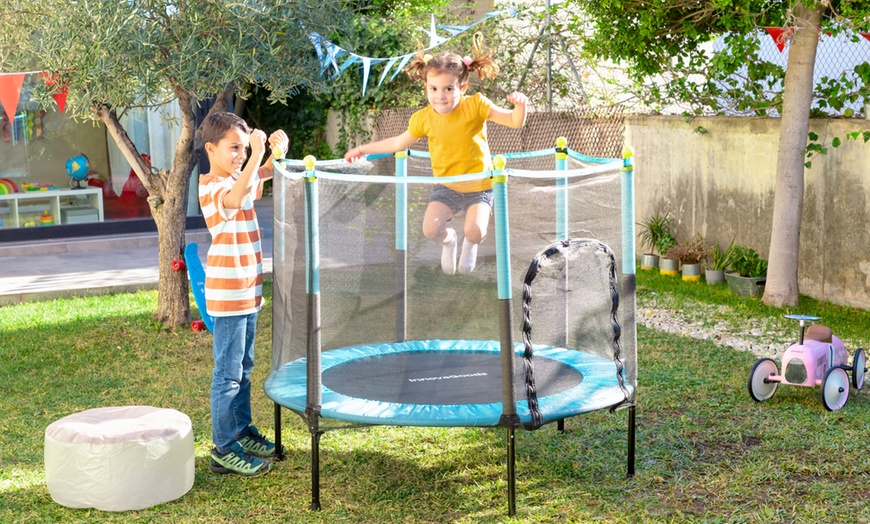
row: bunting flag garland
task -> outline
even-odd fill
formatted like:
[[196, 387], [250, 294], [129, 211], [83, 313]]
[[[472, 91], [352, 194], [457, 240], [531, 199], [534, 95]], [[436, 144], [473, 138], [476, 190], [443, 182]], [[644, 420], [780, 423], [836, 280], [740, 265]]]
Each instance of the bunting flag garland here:
[[775, 44], [780, 52], [783, 53], [786, 42], [794, 32], [794, 28], [766, 27], [764, 28], [774, 41]]
[[0, 103], [2, 105], [9, 122], [13, 122], [16, 114], [19, 100], [24, 80], [25, 73], [12, 73], [8, 74], [0, 74]]
[[[367, 57], [353, 53], [334, 44], [315, 32], [311, 32], [308, 37], [312, 42], [323, 73], [331, 68], [335, 70], [330, 78], [336, 78], [350, 66], [357, 65], [361, 67], [363, 75], [362, 90], [362, 96], [365, 96], [372, 67], [379, 64], [386, 64], [378, 79], [378, 87], [385, 81], [392, 81], [416, 53], [416, 51], [395, 57], [383, 58]], [[442, 25], [436, 24], [435, 17], [431, 15], [429, 28], [422, 31], [428, 36], [429, 45], [426, 50], [440, 46], [451, 39], [492, 18], [508, 14], [515, 16], [517, 12], [513, 9], [487, 12], [482, 18], [469, 25]], [[450, 36], [443, 36], [437, 33], [439, 29], [447, 32]], [[339, 66], [338, 59], [347, 56]], [[387, 78], [392, 69], [393, 74]]]
[[[61, 113], [65, 112], [65, 107], [68, 89], [65, 85], [59, 91], [55, 91], [52, 95]], [[57, 83], [57, 75], [48, 73], [44, 71], [38, 72], [44, 80], [46, 86], [51, 87], [55, 86]]]
[[870, 32], [859, 32], [860, 35], [869, 41], [870, 41]]

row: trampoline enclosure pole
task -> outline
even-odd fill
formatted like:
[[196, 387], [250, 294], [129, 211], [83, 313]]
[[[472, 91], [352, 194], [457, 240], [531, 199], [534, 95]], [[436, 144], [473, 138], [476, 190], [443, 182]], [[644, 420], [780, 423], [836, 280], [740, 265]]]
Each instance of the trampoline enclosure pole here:
[[310, 155], [304, 158], [306, 170], [305, 177], [305, 229], [306, 251], [306, 291], [308, 296], [307, 335], [307, 400], [308, 408], [318, 412], [321, 404], [321, 364], [320, 355], [321, 345], [320, 304], [319, 295], [320, 291], [319, 254], [319, 221], [318, 188], [316, 175], [314, 171], [315, 158]]
[[[567, 188], [568, 182], [567, 178], [559, 178], [556, 181], [556, 240], [568, 240], [568, 203]], [[565, 171], [567, 168], [567, 139], [563, 137], [556, 138], [555, 159], [555, 169], [559, 171]]]
[[519, 422], [516, 413], [515, 398], [513, 385], [514, 367], [514, 355], [511, 324], [511, 270], [507, 191], [506, 187], [507, 177], [503, 173], [505, 158], [498, 154], [493, 160], [494, 169], [493, 178], [494, 213], [497, 266], [497, 278], [498, 296], [500, 308], [500, 349], [503, 393], [502, 414], [502, 423], [508, 425], [514, 425]]
[[[408, 227], [407, 223], [408, 205], [407, 201], [408, 189], [407, 184], [399, 183], [395, 185], [395, 255], [397, 271], [396, 280], [396, 342], [403, 342], [407, 341], [407, 283], [408, 261], [407, 249], [408, 237]], [[407, 151], [395, 152], [395, 175], [398, 179], [407, 177]]]
[[319, 215], [317, 178], [314, 170], [315, 158], [309, 155], [303, 159], [306, 167], [304, 192], [305, 198], [305, 222], [307, 293], [308, 297], [307, 334], [307, 406], [306, 411], [311, 439], [311, 456], [312, 510], [320, 510], [319, 461], [319, 444], [320, 434], [318, 420], [321, 402], [321, 335], [319, 253]]
[[[623, 166], [621, 171], [622, 213], [623, 284], [622, 288], [623, 310], [631, 315], [635, 315], [636, 288], [635, 265], [635, 224], [633, 186], [633, 151], [628, 146], [622, 150]], [[636, 421], [636, 406], [634, 402], [628, 409], [627, 477], [635, 476]], [[634, 387], [632, 395], [636, 395], [637, 385], [636, 357], [637, 351], [636, 323], [632, 317], [632, 322], [623, 322], [623, 336], [624, 347], [630, 345], [633, 350], [635, 357], [633, 364], [633, 369], [629, 370], [627, 378]]]
[[508, 512], [511, 517], [516, 513], [515, 443], [514, 427], [519, 424], [519, 417], [516, 412], [516, 403], [513, 386], [514, 368], [514, 353], [512, 337], [510, 244], [509, 231], [507, 190], [506, 188], [507, 178], [503, 173], [505, 158], [498, 154], [493, 160], [494, 171], [493, 176], [493, 184], [498, 294], [500, 309], [500, 349], [503, 396], [500, 424], [506, 426], [507, 434], [507, 456]]

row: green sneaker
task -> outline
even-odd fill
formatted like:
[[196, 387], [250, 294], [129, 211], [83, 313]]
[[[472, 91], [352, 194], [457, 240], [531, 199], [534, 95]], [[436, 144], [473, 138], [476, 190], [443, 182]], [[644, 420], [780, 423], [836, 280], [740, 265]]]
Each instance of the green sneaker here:
[[[265, 459], [270, 459], [276, 456], [276, 445], [260, 434], [256, 426], [252, 425], [249, 428], [249, 434], [239, 439], [239, 443], [246, 452], [257, 457]], [[287, 451], [282, 445], [282, 453]]]
[[211, 455], [211, 459], [209, 468], [212, 472], [220, 474], [235, 474], [243, 476], [252, 477], [268, 472], [272, 466], [271, 462], [254, 456], [244, 450], [238, 442], [234, 442], [229, 452], [225, 454], [218, 453], [216, 449], [212, 448]]

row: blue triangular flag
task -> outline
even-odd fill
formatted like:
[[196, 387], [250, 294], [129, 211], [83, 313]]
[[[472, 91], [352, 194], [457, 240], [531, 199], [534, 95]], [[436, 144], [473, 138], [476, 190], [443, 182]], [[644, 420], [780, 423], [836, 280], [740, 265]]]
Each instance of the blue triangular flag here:
[[379, 79], [378, 86], [380, 86], [389, 72], [392, 67], [398, 59], [398, 57], [394, 57], [389, 59], [382, 72]]
[[365, 96], [370, 69], [371, 62], [371, 58], [367, 57], [362, 57], [363, 69], [363, 76], [362, 97]]

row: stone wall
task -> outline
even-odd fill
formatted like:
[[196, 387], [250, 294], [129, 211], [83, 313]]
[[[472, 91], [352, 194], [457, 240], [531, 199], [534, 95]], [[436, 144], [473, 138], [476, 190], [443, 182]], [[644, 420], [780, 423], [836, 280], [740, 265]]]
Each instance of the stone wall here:
[[[640, 221], [658, 211], [669, 211], [676, 222], [678, 235], [683, 239], [700, 232], [709, 241], [727, 245], [733, 237], [737, 243], [753, 246], [764, 258], [768, 256], [773, 208], [776, 161], [780, 120], [767, 118], [698, 118], [688, 121], [681, 117], [627, 116], [625, 143], [634, 149], [636, 170], [636, 218]], [[826, 301], [864, 308], [870, 307], [870, 216], [870, 144], [844, 139], [846, 133], [868, 126], [866, 121], [854, 119], [818, 119], [811, 122], [811, 130], [828, 142], [835, 136], [843, 138], [842, 145], [812, 159], [812, 167], [805, 170], [805, 196], [802, 212], [799, 283], [801, 293]]]

